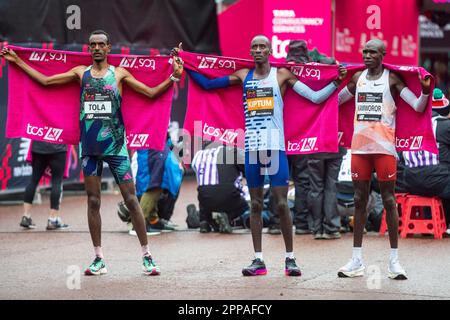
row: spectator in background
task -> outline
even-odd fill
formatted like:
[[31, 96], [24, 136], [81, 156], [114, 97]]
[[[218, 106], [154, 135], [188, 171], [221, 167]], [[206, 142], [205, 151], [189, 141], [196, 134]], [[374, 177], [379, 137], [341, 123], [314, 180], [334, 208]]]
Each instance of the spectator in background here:
[[440, 60], [438, 60], [434, 62], [433, 67], [433, 74], [436, 80], [435, 87], [439, 89], [443, 92], [444, 95], [448, 97], [450, 88], [450, 78], [447, 65], [446, 63]]
[[66, 166], [67, 154], [67, 145], [58, 144], [54, 144], [38, 141], [31, 141], [31, 157], [32, 175], [30, 181], [25, 190], [24, 199], [24, 214], [19, 225], [26, 229], [32, 229], [37, 227], [32, 220], [30, 212], [37, 187], [42, 177], [48, 168], [50, 169], [51, 179], [50, 212], [46, 229], [49, 230], [59, 230], [68, 228], [68, 225], [63, 223], [59, 215], [59, 208], [62, 196], [62, 181]]
[[[307, 200], [307, 196], [310, 189], [308, 168], [307, 163], [308, 159], [308, 155], [290, 155], [288, 158], [291, 170], [291, 177], [294, 183], [295, 189], [295, 196], [294, 217], [293, 221], [296, 229], [295, 233], [300, 235], [303, 234], [310, 234], [311, 232], [310, 228], [312, 225], [312, 218], [308, 209]], [[312, 62], [312, 60], [308, 53], [309, 53], [306, 42], [303, 40], [291, 40], [288, 47], [288, 51], [286, 59], [286, 63], [307, 63]]]
[[140, 203], [146, 223], [147, 232], [157, 232], [161, 231], [168, 232], [175, 230], [175, 227], [159, 217], [157, 204], [163, 191], [162, 184], [166, 160], [171, 149], [167, 143], [163, 151], [157, 150], [146, 150], [138, 152], [138, 175], [135, 182], [140, 185], [143, 181], [139, 177], [139, 167], [148, 165], [147, 178], [148, 176], [147, 185], [142, 189], [145, 190], [140, 199]]
[[336, 186], [339, 172], [343, 157], [346, 152], [345, 148], [339, 146], [339, 152], [335, 153], [320, 153], [310, 154], [307, 162], [309, 175], [310, 187], [308, 195], [308, 206], [313, 218], [313, 229], [314, 239], [338, 239], [341, 237], [339, 231], [341, 226], [340, 222], [341, 218], [338, 212], [337, 203], [337, 188]]
[[[345, 150], [341, 147], [338, 153], [326, 153], [290, 156], [292, 178], [295, 185], [295, 214], [294, 223], [296, 227], [296, 234], [309, 234], [312, 230], [315, 239], [333, 239], [340, 238], [340, 217], [337, 210], [336, 186], [339, 170]], [[335, 59], [320, 54], [316, 49], [310, 52], [307, 47], [307, 43], [303, 40], [290, 40], [286, 62], [289, 63], [303, 63], [316, 62], [328, 64], [336, 64]]]
[[[146, 227], [147, 235], [155, 235], [161, 232], [169, 232], [175, 230], [177, 225], [170, 221], [176, 200], [177, 200], [184, 170], [172, 150], [173, 145], [169, 134], [163, 151], [155, 150], [137, 150], [137, 155], [136, 190], [136, 194], [140, 201], [146, 223]], [[119, 216], [123, 221], [127, 221], [129, 216], [127, 208], [123, 202], [119, 202], [118, 207], [118, 212]], [[131, 235], [136, 235], [134, 228], [129, 227]]]
[[[194, 156], [192, 163], [192, 167], [196, 175], [198, 186], [198, 193], [200, 224], [200, 232], [205, 233], [210, 232], [212, 228], [222, 233], [232, 233], [230, 222], [239, 217], [249, 210], [249, 206], [243, 195], [241, 182], [244, 169], [244, 155], [239, 152], [236, 148], [214, 144], [207, 142], [204, 149], [197, 152]], [[194, 205], [188, 205], [187, 210], [196, 210]], [[217, 215], [214, 222], [213, 212]]]

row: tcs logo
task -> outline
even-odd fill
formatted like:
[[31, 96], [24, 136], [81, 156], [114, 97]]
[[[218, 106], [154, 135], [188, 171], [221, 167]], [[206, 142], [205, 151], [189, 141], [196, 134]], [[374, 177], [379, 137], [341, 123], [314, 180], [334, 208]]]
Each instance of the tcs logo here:
[[420, 150], [422, 146], [423, 140], [423, 136], [410, 136], [409, 138], [403, 139], [396, 138], [396, 147], [399, 148], [407, 149], [412, 150]]
[[316, 146], [317, 141], [317, 137], [312, 137], [310, 138], [304, 138], [302, 139], [298, 142], [292, 142], [288, 141], [288, 151], [293, 152], [298, 151], [302, 152], [317, 151], [318, 149]]
[[235, 70], [236, 68], [235, 61], [231, 60], [224, 59], [220, 59], [216, 57], [199, 57], [201, 56], [197, 57], [200, 61], [198, 67], [200, 69], [231, 69]]
[[156, 63], [154, 59], [133, 57], [123, 57], [119, 65], [120, 67], [132, 69], [145, 68], [149, 68], [153, 70], [157, 69], [156, 68]]
[[28, 123], [27, 125], [26, 132], [29, 135], [40, 137], [43, 137], [44, 140], [56, 142], [62, 142], [62, 138], [61, 140], [60, 137], [63, 131], [63, 129], [58, 128], [54, 128], [45, 126], [45, 127], [32, 126], [32, 125]]

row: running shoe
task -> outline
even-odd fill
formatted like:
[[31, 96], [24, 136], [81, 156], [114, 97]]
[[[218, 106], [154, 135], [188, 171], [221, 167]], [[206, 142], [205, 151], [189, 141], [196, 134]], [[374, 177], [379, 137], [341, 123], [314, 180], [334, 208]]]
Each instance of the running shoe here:
[[252, 276], [265, 275], [267, 274], [267, 270], [264, 262], [260, 259], [257, 258], [253, 260], [251, 264], [243, 269], [242, 270], [242, 274], [245, 276]]
[[295, 258], [286, 258], [285, 261], [285, 275], [290, 276], [301, 276], [301, 271], [299, 267], [297, 266]]
[[131, 221], [131, 219], [129, 211], [127, 207], [126, 206], [124, 201], [120, 201], [117, 206], [118, 206], [118, 208], [117, 212], [119, 217], [123, 222], [127, 222]]
[[405, 280], [407, 279], [407, 275], [405, 270], [403, 269], [398, 260], [394, 260], [396, 261], [390, 261], [388, 267], [388, 277], [395, 280]]
[[338, 277], [344, 278], [347, 277], [355, 277], [362, 276], [364, 275], [365, 267], [363, 263], [358, 259], [354, 259], [352, 258], [345, 266], [341, 267], [338, 271]]
[[150, 223], [147, 224], [147, 232], [170, 232], [175, 230], [175, 228], [171, 226], [166, 223], [161, 219], [160, 218], [157, 222], [152, 224]]
[[316, 233], [317, 234], [314, 234], [313, 238], [315, 239], [313, 240], [318, 240], [325, 239], [323, 234], [321, 233]]
[[202, 233], [207, 233], [211, 232], [211, 227], [207, 221], [201, 221], [200, 224], [200, 228], [199, 232]]
[[35, 229], [36, 227], [36, 226], [33, 222], [31, 218], [32, 217], [23, 216], [20, 223], [20, 226], [27, 229]]
[[179, 225], [170, 220], [167, 220], [163, 218], [160, 218], [160, 219], [163, 223], [176, 229], [178, 226], [179, 228]]
[[85, 271], [85, 275], [99, 275], [106, 274], [107, 272], [106, 266], [104, 260], [101, 258], [97, 256], [92, 263]]
[[232, 229], [230, 224], [229, 221], [227, 214], [222, 212], [217, 212], [216, 215], [215, 220], [219, 227], [219, 232], [222, 233], [232, 233]]
[[63, 223], [60, 217], [58, 217], [57, 216], [56, 221], [51, 221], [49, 218], [47, 225], [46, 230], [61, 230], [66, 229], [70, 226], [68, 225]]
[[144, 256], [143, 259], [143, 270], [144, 274], [149, 275], [160, 275], [160, 268], [156, 265], [151, 256]]
[[[162, 233], [159, 231], [149, 230], [148, 225], [147, 227], [146, 234], [148, 236], [152, 236], [159, 235]], [[133, 236], [137, 236], [137, 234], [133, 226], [132, 228], [128, 233]]]
[[308, 229], [296, 228], [295, 230], [295, 234], [299, 235], [310, 234], [311, 234], [311, 231]]
[[277, 235], [282, 233], [281, 230], [280, 225], [276, 224], [273, 224], [268, 227], [268, 234]]
[[326, 233], [326, 232], [322, 234], [323, 239], [331, 240], [334, 239], [340, 239], [341, 237], [341, 236], [340, 232]]

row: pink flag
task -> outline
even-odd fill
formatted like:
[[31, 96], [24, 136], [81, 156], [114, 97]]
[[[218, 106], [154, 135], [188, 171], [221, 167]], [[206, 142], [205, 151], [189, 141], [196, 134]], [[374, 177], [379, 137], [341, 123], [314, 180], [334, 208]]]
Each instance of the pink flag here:
[[[6, 136], [10, 138], [22, 137], [54, 143], [69, 144], [78, 144], [80, 137], [79, 119], [80, 97], [80, 85], [75, 82], [64, 85], [58, 85], [45, 87], [40, 85], [13, 63], [9, 63], [8, 70], [8, 115], [6, 127]], [[122, 111], [127, 137], [128, 149], [152, 149], [163, 150], [170, 117], [173, 90], [169, 89], [156, 99], [151, 99], [138, 93], [124, 85], [122, 95]], [[93, 64], [90, 54], [83, 53], [9, 46], [29, 65], [45, 75], [51, 75], [66, 72], [76, 66]], [[169, 57], [149, 56], [109, 55], [107, 60], [111, 65], [124, 67], [140, 81], [151, 87], [155, 86], [170, 76], [172, 69], [169, 63]]]
[[[188, 93], [188, 106], [185, 121], [185, 129], [195, 136], [201, 136], [206, 139], [219, 141], [223, 143], [236, 145], [243, 149], [245, 123], [243, 103], [243, 93], [242, 86], [233, 86], [226, 88], [206, 91], [193, 81], [190, 81]], [[284, 99], [284, 115], [286, 154], [303, 154], [321, 152], [338, 152], [338, 123], [337, 90], [324, 102], [319, 105], [313, 103], [303, 98], [288, 87]], [[242, 68], [254, 68], [254, 61], [232, 58], [182, 52], [181, 56], [185, 62], [185, 67], [189, 69], [200, 73], [209, 78], [214, 78], [229, 75]], [[338, 76], [337, 66], [314, 64], [303, 65], [295, 64], [271, 64], [277, 67], [287, 67], [303, 82], [311, 88], [318, 91]]]
[[[432, 107], [431, 106], [432, 99], [431, 98], [434, 85], [434, 81], [432, 78], [431, 92], [426, 110], [422, 113], [417, 112], [402, 99], [397, 95], [394, 99], [397, 107], [396, 116], [396, 147], [397, 151], [406, 151], [410, 150], [414, 151], [425, 150], [434, 153], [438, 153], [436, 142], [432, 127], [431, 118]], [[353, 99], [339, 107], [339, 130], [341, 135], [340, 144], [345, 147], [350, 148], [353, 134], [353, 125], [355, 108], [354, 99]], [[421, 93], [421, 86], [418, 74], [419, 72], [422, 77], [427, 76], [431, 76], [426, 70], [420, 67], [414, 67], [396, 66], [388, 64], [384, 64], [385, 67], [399, 74], [403, 79], [408, 88], [418, 97]], [[354, 73], [365, 69], [365, 65], [356, 65], [352, 66], [347, 66], [348, 74], [346, 80], [346, 84]]]

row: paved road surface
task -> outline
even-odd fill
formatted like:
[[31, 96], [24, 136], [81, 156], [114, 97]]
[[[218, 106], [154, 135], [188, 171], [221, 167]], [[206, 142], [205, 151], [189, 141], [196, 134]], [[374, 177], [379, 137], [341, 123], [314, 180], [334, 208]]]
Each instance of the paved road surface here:
[[281, 236], [264, 234], [263, 239], [264, 254], [269, 272], [267, 276], [254, 278], [242, 277], [240, 269], [249, 263], [252, 256], [251, 234], [247, 233], [238, 233], [227, 235], [213, 233], [201, 234], [196, 230], [188, 230], [185, 221], [187, 203], [196, 202], [195, 181], [188, 179], [183, 184], [179, 200], [176, 206], [173, 221], [179, 224], [182, 230], [149, 237], [151, 251], [163, 271], [160, 277], [148, 277], [141, 274], [140, 248], [136, 237], [127, 234], [126, 225], [119, 220], [116, 213], [116, 203], [121, 199], [119, 194], [106, 194], [102, 196], [103, 244], [109, 274], [99, 277], [78, 276], [91, 261], [93, 256], [86, 215], [86, 201], [83, 195], [65, 195], [62, 206], [63, 218], [70, 226], [69, 231], [45, 232], [49, 196], [44, 197], [43, 204], [34, 206], [33, 217], [38, 228], [32, 231], [23, 231], [18, 225], [22, 212], [22, 206], [0, 206], [0, 299], [234, 299], [450, 299], [450, 239], [436, 240], [428, 237], [400, 239], [400, 258], [410, 277], [408, 281], [394, 281], [387, 278], [387, 265], [389, 253], [388, 238], [369, 233], [365, 238], [363, 255], [369, 271], [364, 278], [350, 279], [338, 279], [335, 272], [351, 256], [352, 234], [345, 234], [341, 240], [313, 240], [310, 235], [296, 236], [294, 246], [297, 258], [304, 275], [299, 278], [289, 278], [283, 275], [284, 247]]

